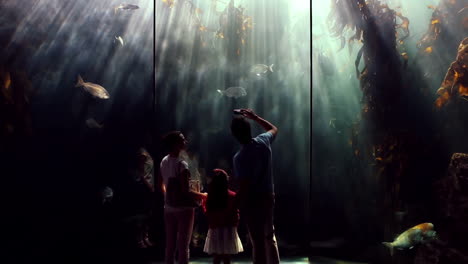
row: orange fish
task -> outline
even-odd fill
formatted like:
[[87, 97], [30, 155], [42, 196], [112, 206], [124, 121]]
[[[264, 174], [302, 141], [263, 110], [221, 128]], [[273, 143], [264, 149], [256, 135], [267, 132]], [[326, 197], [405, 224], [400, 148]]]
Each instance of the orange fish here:
[[390, 253], [393, 257], [394, 248], [401, 250], [413, 248], [415, 245], [421, 244], [429, 240], [436, 239], [437, 235], [434, 229], [434, 225], [431, 223], [422, 223], [411, 228], [402, 233], [392, 242], [384, 242], [382, 243], [390, 249]]

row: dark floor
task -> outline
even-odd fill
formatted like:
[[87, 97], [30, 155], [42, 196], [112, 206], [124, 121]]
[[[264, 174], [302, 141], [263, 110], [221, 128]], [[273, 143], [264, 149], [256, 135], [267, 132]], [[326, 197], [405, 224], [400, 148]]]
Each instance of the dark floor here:
[[[314, 264], [367, 264], [360, 262], [351, 262], [340, 260], [321, 257], [312, 257], [310, 260], [306, 257], [301, 258], [295, 257], [297, 258], [282, 258], [280, 263], [299, 264], [309, 264], [307, 263]], [[207, 264], [212, 263], [212, 258], [195, 258], [190, 260], [190, 264]], [[234, 258], [231, 264], [245, 264], [252, 263], [250, 259], [242, 258]], [[147, 264], [158, 264], [163, 262], [153, 262]]]
[[[281, 262], [282, 263], [298, 264], [302, 264], [309, 263], [308, 259], [304, 257], [305, 258], [298, 258], [282, 259]], [[205, 264], [212, 263], [212, 259], [210, 258], [202, 258], [198, 259], [195, 259], [190, 261], [191, 264]], [[232, 264], [237, 264], [252, 263], [251, 260], [244, 258], [238, 259], [240, 258], [233, 258]]]
[[[299, 264], [303, 264], [310, 263], [307, 258], [292, 258], [288, 259], [282, 259], [281, 262], [282, 263]], [[212, 263], [212, 259], [210, 258], [192, 258], [189, 263], [192, 264], [210, 264]], [[232, 262], [230, 263], [235, 264], [243, 264], [252, 263], [251, 260], [244, 258], [233, 258]], [[153, 262], [150, 264], [162, 264], [162, 262]]]

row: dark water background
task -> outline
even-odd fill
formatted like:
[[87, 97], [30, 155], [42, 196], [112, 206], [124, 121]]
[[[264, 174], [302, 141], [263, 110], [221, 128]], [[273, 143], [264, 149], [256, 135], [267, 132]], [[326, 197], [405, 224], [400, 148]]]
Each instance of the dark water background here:
[[[13, 115], [2, 120], [12, 123], [16, 129], [12, 136], [2, 137], [2, 186], [5, 204], [7, 252], [12, 253], [12, 263], [21, 263], [26, 260], [63, 261], [75, 261], [92, 255], [101, 249], [106, 226], [112, 226], [113, 222], [103, 218], [99, 192], [106, 185], [115, 186], [115, 192], [125, 194], [123, 187], [131, 155], [144, 141], [143, 135], [151, 120], [153, 91], [153, 1], [135, 1], [141, 8], [134, 11], [119, 10], [116, 14], [113, 8], [121, 3], [113, 0], [95, 1], [53, 1], [1, 1], [0, 58], [2, 69], [11, 73], [15, 93]], [[110, 100], [94, 99], [81, 88], [74, 87], [80, 74], [84, 80], [102, 85], [110, 93]], [[104, 125], [103, 129], [89, 129], [84, 121], [91, 117]], [[124, 215], [131, 214], [132, 206], [122, 206], [118, 213]], [[125, 43], [123, 47], [113, 40], [115, 36], [122, 36]]]

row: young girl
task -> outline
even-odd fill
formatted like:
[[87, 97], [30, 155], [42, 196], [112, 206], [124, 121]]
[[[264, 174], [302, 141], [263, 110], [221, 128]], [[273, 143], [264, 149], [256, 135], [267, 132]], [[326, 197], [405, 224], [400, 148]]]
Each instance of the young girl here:
[[231, 263], [230, 255], [236, 254], [243, 251], [243, 248], [237, 232], [237, 227], [239, 220], [238, 210], [235, 205], [235, 193], [228, 189], [228, 175], [224, 170], [218, 169], [213, 170], [214, 174], [208, 188], [208, 197], [204, 208], [208, 221], [209, 228], [204, 247], [204, 252], [213, 255], [213, 263], [216, 264], [223, 262], [227, 264]]

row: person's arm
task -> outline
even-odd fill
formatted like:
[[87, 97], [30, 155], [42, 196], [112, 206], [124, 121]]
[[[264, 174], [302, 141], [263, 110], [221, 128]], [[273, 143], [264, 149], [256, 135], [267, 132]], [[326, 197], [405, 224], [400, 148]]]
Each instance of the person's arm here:
[[[182, 191], [186, 191], [192, 193], [196, 199], [198, 199], [205, 200], [207, 197], [207, 195], [208, 194], [195, 191], [189, 190], [191, 189], [187, 189]], [[181, 177], [188, 182], [190, 178], [190, 172], [188, 169], [184, 169], [181, 173]], [[182, 188], [189, 188], [189, 184], [183, 184], [184, 187]]]
[[254, 113], [252, 109], [240, 109], [242, 115], [256, 122], [261, 126], [262, 126], [265, 131], [269, 132], [275, 137], [278, 131], [277, 127], [273, 125], [273, 124], [259, 116]]
[[152, 186], [151, 181], [152, 179], [154, 184], [153, 185], [157, 184], [154, 180], [154, 176], [152, 172], [149, 180], [146, 176], [149, 176], [146, 174], [145, 165], [144, 163], [139, 169], [138, 167], [138, 176], [139, 176], [141, 180], [151, 192], [154, 192], [155, 190], [155, 186]]
[[157, 170], [158, 172], [156, 176], [156, 185], [157, 185], [156, 187], [164, 194], [166, 192], [166, 188], [163, 182], [162, 175], [160, 171], [160, 169]]
[[155, 188], [151, 185], [150, 181], [149, 183], [146, 179], [143, 179], [144, 184], [145, 184], [150, 191], [153, 192], [155, 191]]

